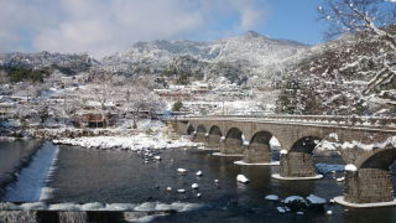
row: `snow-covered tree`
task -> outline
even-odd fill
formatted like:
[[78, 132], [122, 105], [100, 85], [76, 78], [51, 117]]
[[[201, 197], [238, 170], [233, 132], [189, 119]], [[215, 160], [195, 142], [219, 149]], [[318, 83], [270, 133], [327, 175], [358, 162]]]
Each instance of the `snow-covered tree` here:
[[164, 108], [164, 104], [157, 95], [152, 92], [148, 89], [142, 86], [134, 86], [134, 87], [129, 90], [131, 91], [128, 91], [129, 97], [125, 105], [129, 108], [133, 116], [133, 127], [136, 128], [137, 126], [137, 121], [141, 112], [144, 111], [148, 112], [151, 114], [160, 111]]
[[328, 37], [333, 37], [348, 33], [359, 35], [365, 35], [366, 39], [370, 39], [373, 41], [382, 42], [386, 44], [392, 55], [383, 54], [383, 58], [380, 58], [380, 62], [383, 67], [381, 71], [377, 73], [373, 79], [369, 83], [364, 93], [366, 94], [377, 87], [394, 79], [396, 74], [395, 70], [392, 67], [392, 62], [395, 58], [396, 48], [396, 33], [395, 29], [396, 23], [396, 6], [395, 1], [391, 0], [323, 0], [324, 4], [318, 7], [320, 18], [330, 23], [328, 32], [326, 33]]

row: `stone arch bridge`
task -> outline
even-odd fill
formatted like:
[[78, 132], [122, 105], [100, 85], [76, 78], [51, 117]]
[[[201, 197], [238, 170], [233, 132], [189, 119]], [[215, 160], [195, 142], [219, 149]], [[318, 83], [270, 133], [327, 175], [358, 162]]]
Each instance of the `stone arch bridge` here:
[[280, 176], [286, 179], [310, 179], [316, 175], [312, 154], [315, 149], [337, 150], [348, 165], [344, 190], [345, 201], [353, 203], [393, 202], [391, 174], [388, 167], [396, 160], [396, 117], [380, 118], [348, 116], [320, 116], [273, 115], [269, 116], [202, 116], [180, 117], [170, 120], [178, 134], [191, 135], [194, 141], [203, 142], [212, 147], [218, 147], [224, 154], [242, 154], [246, 163], [262, 163], [271, 162], [270, 140], [273, 136], [277, 138], [282, 147], [280, 159]]

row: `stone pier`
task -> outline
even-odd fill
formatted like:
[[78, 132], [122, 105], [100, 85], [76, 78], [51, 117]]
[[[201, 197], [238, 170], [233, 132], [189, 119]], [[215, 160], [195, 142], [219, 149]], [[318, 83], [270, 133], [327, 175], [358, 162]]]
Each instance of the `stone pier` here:
[[334, 149], [339, 151], [344, 161], [354, 167], [355, 171], [349, 171], [346, 175], [345, 187], [343, 199], [349, 204], [367, 207], [367, 203], [373, 206], [383, 205], [393, 205], [392, 183], [389, 167], [396, 159], [396, 150], [395, 146], [396, 138], [396, 117], [366, 117], [332, 116], [278, 115], [254, 116], [239, 116], [202, 116], [178, 118], [175, 125], [181, 134], [189, 134], [194, 130], [196, 134], [196, 140], [207, 142], [210, 146], [217, 146], [219, 141], [221, 153], [233, 155], [244, 154], [243, 162], [252, 164], [271, 162], [271, 150], [269, 146], [269, 139], [273, 136], [277, 138], [282, 148], [280, 159], [280, 174], [275, 173], [271, 176], [277, 179], [286, 180], [306, 180], [319, 179], [323, 176], [317, 174], [313, 160], [313, 150], [322, 142], [332, 145]]
[[243, 161], [247, 163], [271, 163], [272, 159], [271, 149], [269, 145], [267, 145], [259, 143], [252, 143], [252, 144], [248, 146], [248, 147], [244, 152], [244, 156]]
[[316, 171], [313, 160], [312, 154], [307, 153], [303, 152], [290, 152], [286, 154], [281, 154], [280, 159], [280, 176], [283, 177], [312, 177], [316, 176]]
[[362, 168], [357, 171], [346, 171], [345, 183], [344, 190], [344, 197], [345, 201], [352, 203], [365, 203], [388, 202], [393, 201], [392, 177], [389, 170], [378, 169], [372, 168]]
[[228, 138], [223, 144], [222, 142], [220, 149], [221, 153], [226, 154], [243, 154], [243, 148], [241, 139], [233, 138]]

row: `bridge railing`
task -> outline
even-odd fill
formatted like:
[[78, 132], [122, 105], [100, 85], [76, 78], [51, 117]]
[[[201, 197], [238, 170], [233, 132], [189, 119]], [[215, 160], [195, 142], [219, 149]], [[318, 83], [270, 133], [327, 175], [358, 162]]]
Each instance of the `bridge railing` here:
[[247, 120], [251, 119], [260, 120], [266, 120], [285, 121], [289, 122], [310, 123], [317, 123], [333, 125], [359, 126], [371, 126], [392, 128], [396, 128], [396, 117], [388, 117], [358, 116], [354, 115], [350, 116], [324, 115], [214, 115], [208, 116], [186, 115], [181, 116], [175, 116], [170, 119], [186, 120], [191, 119], [242, 119]]

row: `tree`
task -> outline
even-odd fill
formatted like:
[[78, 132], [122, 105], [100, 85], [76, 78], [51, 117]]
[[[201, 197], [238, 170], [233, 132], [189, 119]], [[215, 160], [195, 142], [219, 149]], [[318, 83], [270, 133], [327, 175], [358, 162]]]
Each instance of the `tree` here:
[[[387, 46], [393, 54], [396, 52], [396, 32], [394, 31], [396, 20], [396, 5], [394, 1], [384, 0], [323, 0], [324, 5], [318, 7], [320, 19], [327, 21], [330, 25], [326, 35], [327, 37], [332, 38], [347, 33], [358, 35], [364, 35], [373, 41], [380, 41], [386, 44]], [[382, 69], [369, 83], [364, 93], [369, 93], [373, 89], [395, 78], [396, 72], [392, 68], [390, 59], [385, 54], [381, 61]]]
[[122, 107], [124, 114], [131, 113], [133, 121], [133, 128], [137, 128], [137, 122], [139, 118], [142, 111], [148, 112], [148, 113], [152, 114], [156, 112], [161, 111], [166, 105], [161, 101], [159, 97], [147, 88], [139, 84], [135, 83], [135, 84], [131, 83], [130, 85], [125, 85], [123, 91], [124, 96], [125, 100]]
[[[115, 105], [114, 100], [117, 94], [118, 86], [122, 85], [124, 78], [120, 76], [114, 74], [105, 70], [97, 70], [93, 75], [92, 80], [92, 84], [90, 87], [91, 95], [95, 98], [94, 102], [98, 102], [97, 108], [101, 113], [102, 117], [104, 117], [108, 114], [110, 105]], [[107, 125], [107, 123], [104, 124]]]
[[180, 111], [183, 106], [183, 103], [180, 101], [178, 101], [174, 103], [172, 107], [172, 110], [175, 111]]

